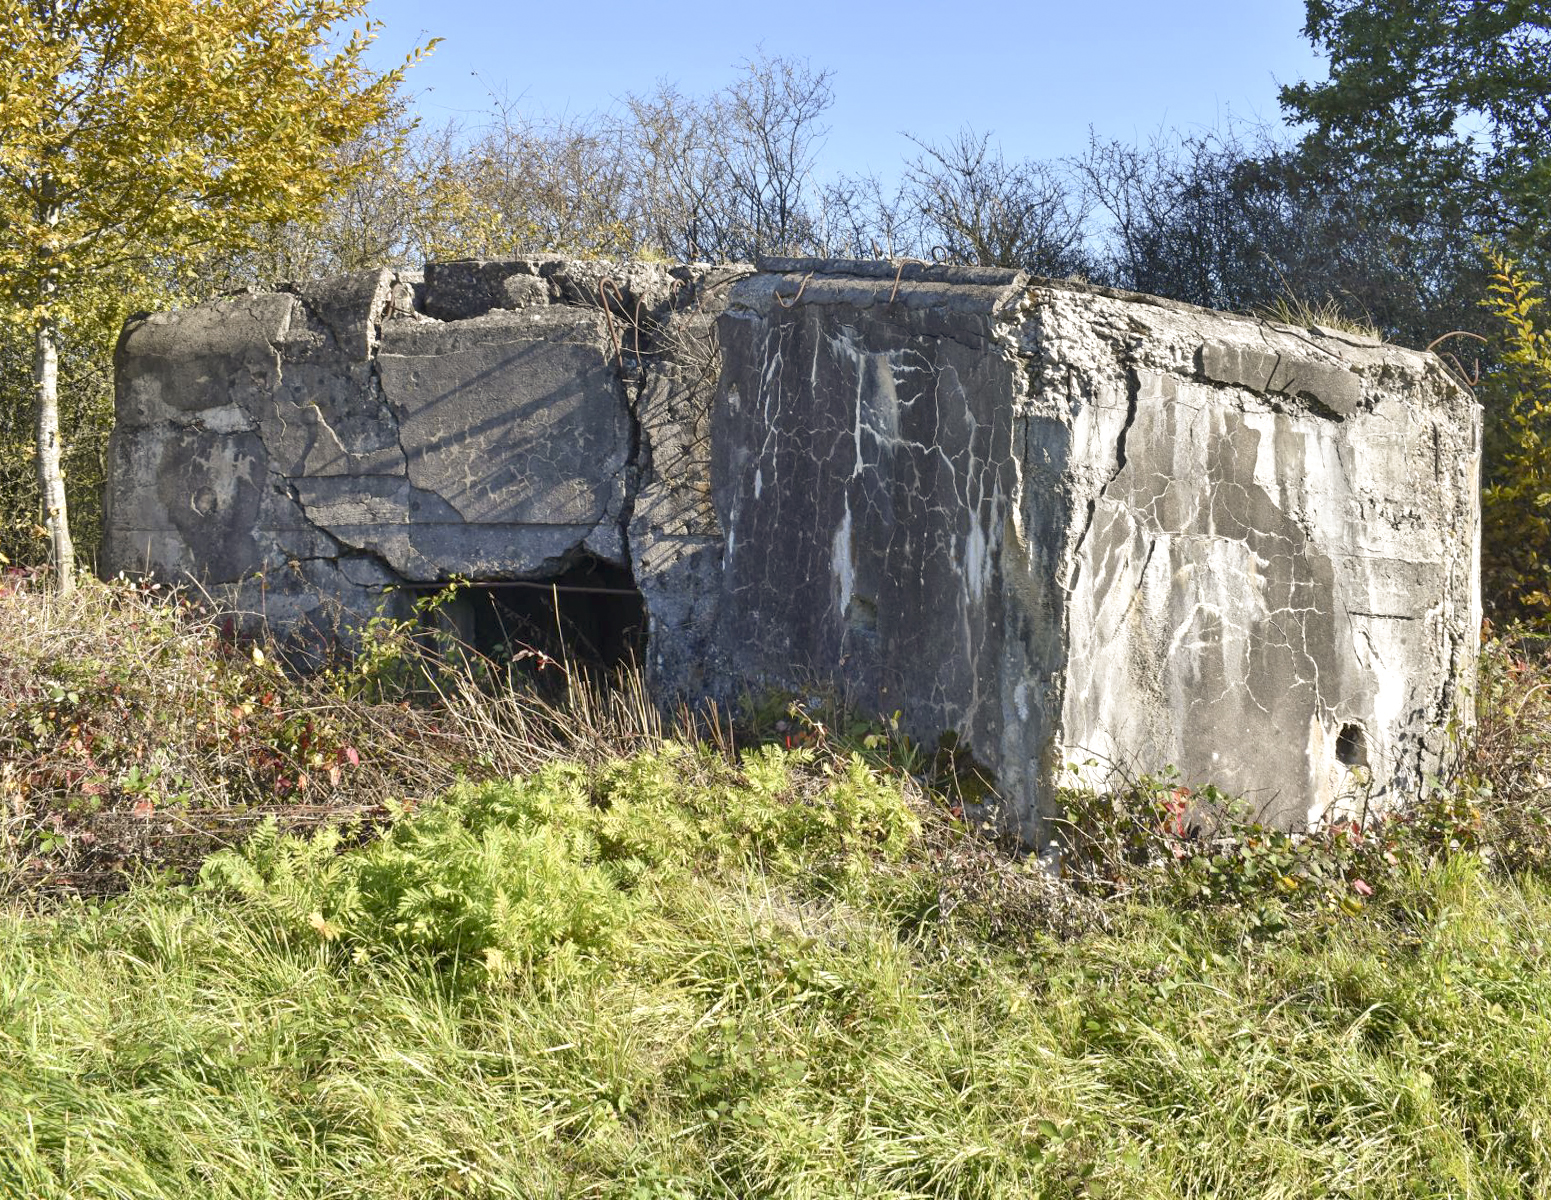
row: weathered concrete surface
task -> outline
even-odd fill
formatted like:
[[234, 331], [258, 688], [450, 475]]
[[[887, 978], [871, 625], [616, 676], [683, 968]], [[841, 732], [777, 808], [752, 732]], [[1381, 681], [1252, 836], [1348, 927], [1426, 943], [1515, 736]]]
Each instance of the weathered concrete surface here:
[[1476, 589], [1478, 408], [1433, 358], [1330, 331], [1295, 329], [1077, 285], [1031, 281], [1011, 271], [786, 261], [735, 287], [721, 325], [726, 358], [716, 413], [715, 494], [727, 541], [719, 639], [737, 676], [798, 686], [814, 676], [842, 683], [863, 708], [902, 712], [918, 737], [953, 729], [994, 772], [1032, 838], [1064, 778], [1098, 782], [1173, 765], [1188, 785], [1211, 783], [1249, 798], [1282, 824], [1301, 824], [1412, 792], [1447, 751], [1444, 729], [1473, 673], [1480, 604]]
[[148, 570], [238, 588], [240, 601], [290, 632], [307, 625], [321, 639], [377, 607], [392, 585], [466, 578], [488, 581], [551, 578], [584, 555], [630, 567], [633, 535], [647, 547], [637, 574], [663, 625], [664, 664], [683, 671], [670, 649], [692, 635], [715, 591], [696, 581], [705, 538], [719, 546], [700, 468], [711, 386], [692, 340], [711, 326], [732, 270], [527, 260], [435, 264], [423, 279], [376, 271], [144, 317], [127, 325], [118, 351], [118, 410], [103, 561], [108, 570]]
[[[894, 269], [882, 263], [870, 278], [819, 264], [794, 264], [791, 275], [764, 274], [736, 286], [722, 322], [725, 364], [715, 417], [714, 493], [727, 536], [720, 639], [739, 677], [800, 687], [813, 677], [840, 683], [864, 710], [902, 712], [912, 733], [933, 742], [944, 729], [959, 732], [1010, 795], [1020, 795], [1042, 771], [1052, 728], [1036, 719], [1006, 720], [1013, 679], [1038, 695], [1049, 689], [1064, 663], [1060, 624], [1045, 617], [1056, 608], [1054, 561], [1029, 563], [1026, 602], [1020, 606], [1003, 585], [1002, 538], [1020, 493], [1014, 444], [1020, 361], [997, 338], [999, 316], [1017, 310], [1022, 280], [1008, 272], [943, 267], [928, 272], [933, 282], [902, 284], [890, 304]], [[1030, 547], [1040, 554], [1060, 529], [1034, 531]]]
[[1037, 841], [1061, 783], [1177, 767], [1184, 781], [1244, 794], [1282, 824], [1299, 825], [1410, 794], [1449, 752], [1445, 730], [1473, 676], [1480, 599], [1476, 592], [1478, 409], [1434, 358], [1324, 329], [1299, 329], [995, 269], [784, 260], [749, 269], [524, 260], [433, 264], [422, 279], [372, 272], [133, 321], [122, 338], [105, 565], [221, 584], [281, 629], [320, 636], [372, 610], [395, 583], [549, 579], [585, 557], [629, 568], [646, 605], [649, 679], [663, 700], [831, 683], [865, 709], [900, 713], [924, 742], [952, 730], [991, 771], [1022, 833]]

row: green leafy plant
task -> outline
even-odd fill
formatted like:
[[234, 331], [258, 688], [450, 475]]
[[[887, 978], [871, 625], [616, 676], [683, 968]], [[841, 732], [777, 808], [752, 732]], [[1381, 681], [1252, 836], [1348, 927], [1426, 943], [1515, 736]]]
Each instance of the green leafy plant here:
[[808, 888], [822, 888], [873, 860], [900, 857], [919, 826], [897, 789], [854, 757], [838, 768], [814, 761], [811, 752], [768, 748], [747, 753], [737, 765], [669, 742], [655, 752], [614, 762], [591, 774], [575, 762], [554, 762], [524, 779], [455, 788], [441, 799], [394, 821], [380, 839], [349, 849], [339, 827], [305, 837], [282, 834], [271, 820], [241, 848], [210, 856], [199, 873], [204, 887], [234, 892], [268, 908], [298, 937], [336, 943], [357, 958], [409, 951], [441, 964], [483, 964], [491, 974], [530, 968], [555, 954], [597, 953], [609, 946], [633, 913], [632, 893], [648, 880], [680, 878], [691, 865], [710, 870], [737, 869], [756, 861]]
[[1488, 248], [1493, 277], [1486, 306], [1498, 324], [1498, 367], [1483, 380], [1478, 394], [1487, 411], [1489, 475], [1482, 494], [1482, 588], [1494, 616], [1501, 621], [1521, 619], [1544, 624], [1551, 616], [1551, 429], [1551, 327], [1547, 326], [1541, 289], [1511, 258]]
[[595, 951], [608, 945], [628, 916], [628, 901], [599, 861], [587, 831], [527, 822], [471, 828], [454, 803], [431, 806], [413, 819], [397, 822], [386, 836], [359, 850], [340, 854], [340, 830], [330, 828], [307, 839], [279, 834], [273, 822], [259, 831], [241, 852], [212, 855], [200, 872], [205, 887], [228, 890], [262, 903], [287, 923], [294, 937], [337, 944], [360, 963], [388, 953], [412, 953], [447, 966], [481, 967], [492, 976], [535, 965], [557, 951]]

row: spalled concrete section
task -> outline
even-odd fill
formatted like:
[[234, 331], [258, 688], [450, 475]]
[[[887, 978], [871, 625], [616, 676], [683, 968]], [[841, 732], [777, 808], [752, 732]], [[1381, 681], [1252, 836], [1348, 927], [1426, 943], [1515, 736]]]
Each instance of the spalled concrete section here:
[[1412, 794], [1448, 752], [1445, 729], [1473, 675], [1480, 610], [1476, 587], [1478, 408], [1435, 359], [1333, 331], [1295, 329], [1086, 286], [1032, 281], [1015, 272], [875, 263], [767, 261], [766, 272], [735, 287], [721, 325], [726, 358], [716, 416], [715, 495], [727, 538], [720, 643], [739, 677], [800, 686], [814, 676], [842, 684], [865, 710], [899, 711], [922, 739], [952, 729], [993, 771], [1032, 840], [1064, 780], [1098, 783], [1174, 765], [1186, 785], [1212, 784], [1245, 796], [1281, 824], [1300, 825]]
[[993, 774], [1023, 835], [1039, 841], [1061, 785], [1176, 767], [1183, 782], [1243, 794], [1281, 824], [1300, 825], [1409, 796], [1448, 756], [1447, 729], [1473, 679], [1480, 598], [1476, 592], [1478, 408], [1433, 358], [1326, 329], [1300, 329], [991, 268], [772, 260], [762, 270], [524, 260], [433, 264], [422, 279], [373, 272], [132, 321], [122, 340], [105, 565], [221, 584], [280, 631], [320, 638], [372, 611], [397, 583], [548, 580], [583, 559], [628, 569], [645, 602], [650, 683], [663, 700], [838, 685], [864, 710], [895, 713], [927, 744], [951, 730]]

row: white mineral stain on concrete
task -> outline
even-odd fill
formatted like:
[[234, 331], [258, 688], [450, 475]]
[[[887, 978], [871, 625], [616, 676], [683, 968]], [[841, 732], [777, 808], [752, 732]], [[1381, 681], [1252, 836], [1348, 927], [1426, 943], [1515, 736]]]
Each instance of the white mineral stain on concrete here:
[[990, 562], [987, 552], [987, 536], [977, 521], [972, 523], [966, 540], [964, 569], [971, 598], [978, 603], [983, 599], [990, 572]]
[[832, 571], [839, 587], [839, 610], [843, 617], [849, 607], [854, 589], [854, 568], [852, 556], [852, 518], [849, 501], [847, 496], [842, 520], [834, 535], [831, 560]]

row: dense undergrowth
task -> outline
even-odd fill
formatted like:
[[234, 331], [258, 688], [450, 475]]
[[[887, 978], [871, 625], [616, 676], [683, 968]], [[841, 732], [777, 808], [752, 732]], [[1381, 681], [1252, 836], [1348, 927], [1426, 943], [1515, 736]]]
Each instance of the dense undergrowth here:
[[462, 778], [503, 778], [533, 769], [562, 752], [586, 759], [661, 738], [661, 723], [632, 677], [623, 688], [603, 691], [579, 677], [557, 705], [517, 690], [492, 691], [488, 672], [444, 668], [433, 656], [439, 648], [414, 621], [372, 620], [357, 658], [326, 672], [299, 678], [280, 669], [274, 649], [241, 637], [231, 621], [188, 595], [170, 595], [154, 583], [89, 582], [63, 600], [26, 571], [0, 575], [0, 892], [110, 894], [141, 874], [189, 875], [212, 850], [238, 842], [267, 815], [293, 830], [352, 817], [367, 823], [385, 818], [391, 803], [431, 797]]
[[[714, 721], [667, 731], [640, 700], [576, 687], [557, 705], [492, 690], [478, 672], [416, 667], [413, 631], [389, 624], [353, 672], [294, 681], [195, 609], [125, 585], [87, 589], [67, 607], [16, 582], [0, 602], [0, 741], [11, 901], [0, 917], [0, 1195], [35, 1197], [1368, 1196], [1551, 1196], [1551, 888], [1546, 857], [1548, 668], [1509, 643], [1488, 647], [1475, 737], [1457, 775], [1396, 821], [1294, 840], [1242, 817], [1206, 827], [1185, 817], [1201, 802], [1168, 779], [1141, 781], [1117, 798], [1073, 797], [1062, 878], [966, 829], [952, 760], [802, 706], [787, 713], [777, 746]], [[140, 863], [162, 871], [125, 892], [117, 882]]]

